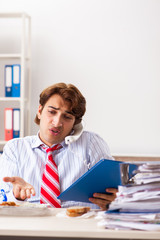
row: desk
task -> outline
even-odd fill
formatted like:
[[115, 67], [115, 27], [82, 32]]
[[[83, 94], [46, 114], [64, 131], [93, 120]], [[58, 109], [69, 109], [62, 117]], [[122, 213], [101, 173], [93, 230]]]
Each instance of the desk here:
[[[61, 240], [68, 239], [91, 239], [113, 239], [146, 239], [160, 239], [160, 232], [134, 231], [125, 231], [109, 230], [101, 229], [97, 228], [97, 220], [93, 218], [88, 219], [72, 218], [61, 218], [54, 215], [53, 216], [37, 217], [10, 217], [6, 216], [4, 217], [0, 216], [0, 239], [12, 240], [29, 239], [39, 240], [46, 239], [46, 240], [55, 239]], [[64, 211], [64, 209], [56, 209], [59, 211]]]

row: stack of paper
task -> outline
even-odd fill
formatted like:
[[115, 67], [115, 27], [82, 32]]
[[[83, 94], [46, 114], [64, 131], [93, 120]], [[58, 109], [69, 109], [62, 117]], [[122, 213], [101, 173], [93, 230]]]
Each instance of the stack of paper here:
[[117, 196], [115, 200], [110, 204], [109, 210], [104, 215], [103, 220], [98, 224], [104, 226], [107, 228], [125, 228], [130, 229], [153, 230], [160, 230], [160, 162], [151, 162], [149, 163], [140, 164], [136, 172], [136, 174], [133, 178], [133, 183], [129, 185], [125, 186], [119, 186]]
[[155, 214], [149, 213], [121, 213], [117, 211], [118, 212], [99, 212], [97, 218], [101, 220], [98, 223], [98, 227], [101, 228], [111, 229], [138, 230], [158, 231], [160, 230], [160, 214], [156, 213]]

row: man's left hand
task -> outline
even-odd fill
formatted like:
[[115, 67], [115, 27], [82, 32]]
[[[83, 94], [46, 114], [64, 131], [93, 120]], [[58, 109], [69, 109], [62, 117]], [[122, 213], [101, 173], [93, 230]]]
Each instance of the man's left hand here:
[[[99, 206], [101, 209], [102, 210], [107, 210], [110, 203], [116, 198], [116, 194], [118, 191], [117, 189], [113, 188], [107, 188], [106, 190], [106, 194], [99, 193], [95, 193], [93, 194], [93, 198], [89, 198], [89, 202], [90, 201], [95, 204]], [[110, 194], [107, 194], [108, 193]]]

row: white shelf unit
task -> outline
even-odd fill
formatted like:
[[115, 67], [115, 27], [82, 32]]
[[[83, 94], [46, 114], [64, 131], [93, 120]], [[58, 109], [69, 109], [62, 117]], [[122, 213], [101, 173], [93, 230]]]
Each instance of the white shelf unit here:
[[[9, 19], [18, 21], [21, 24], [17, 26], [20, 28], [20, 42], [19, 51], [15, 53], [11, 52], [3, 53], [0, 52], [0, 62], [5, 61], [7, 61], [9, 65], [11, 60], [18, 61], [21, 66], [21, 72], [20, 93], [20, 97], [10, 97], [0, 96], [0, 104], [4, 104], [2, 105], [8, 104], [11, 108], [15, 102], [17, 103], [20, 109], [20, 137], [23, 137], [30, 134], [30, 100], [31, 78], [31, 17], [27, 14], [23, 12], [21, 13], [0, 13], [0, 21], [3, 19]], [[6, 142], [5, 140], [0, 138], [0, 151], [3, 147], [3, 146]], [[0, 116], [4, 116], [4, 111], [3, 113], [0, 109]], [[13, 40], [12, 39], [8, 39], [8, 42]], [[1, 79], [2, 82], [5, 79]], [[0, 44], [3, 44], [2, 41]], [[0, 119], [4, 119], [4, 117], [2, 118]], [[5, 30], [4, 33], [5, 35]]]

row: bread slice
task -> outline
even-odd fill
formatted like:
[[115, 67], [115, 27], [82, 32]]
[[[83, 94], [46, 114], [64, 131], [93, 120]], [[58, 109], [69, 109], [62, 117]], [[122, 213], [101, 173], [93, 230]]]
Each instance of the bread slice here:
[[72, 207], [70, 207], [66, 209], [66, 215], [70, 216], [71, 217], [75, 217], [83, 215], [83, 214], [88, 212], [89, 210], [90, 212], [90, 207], [76, 206]]

